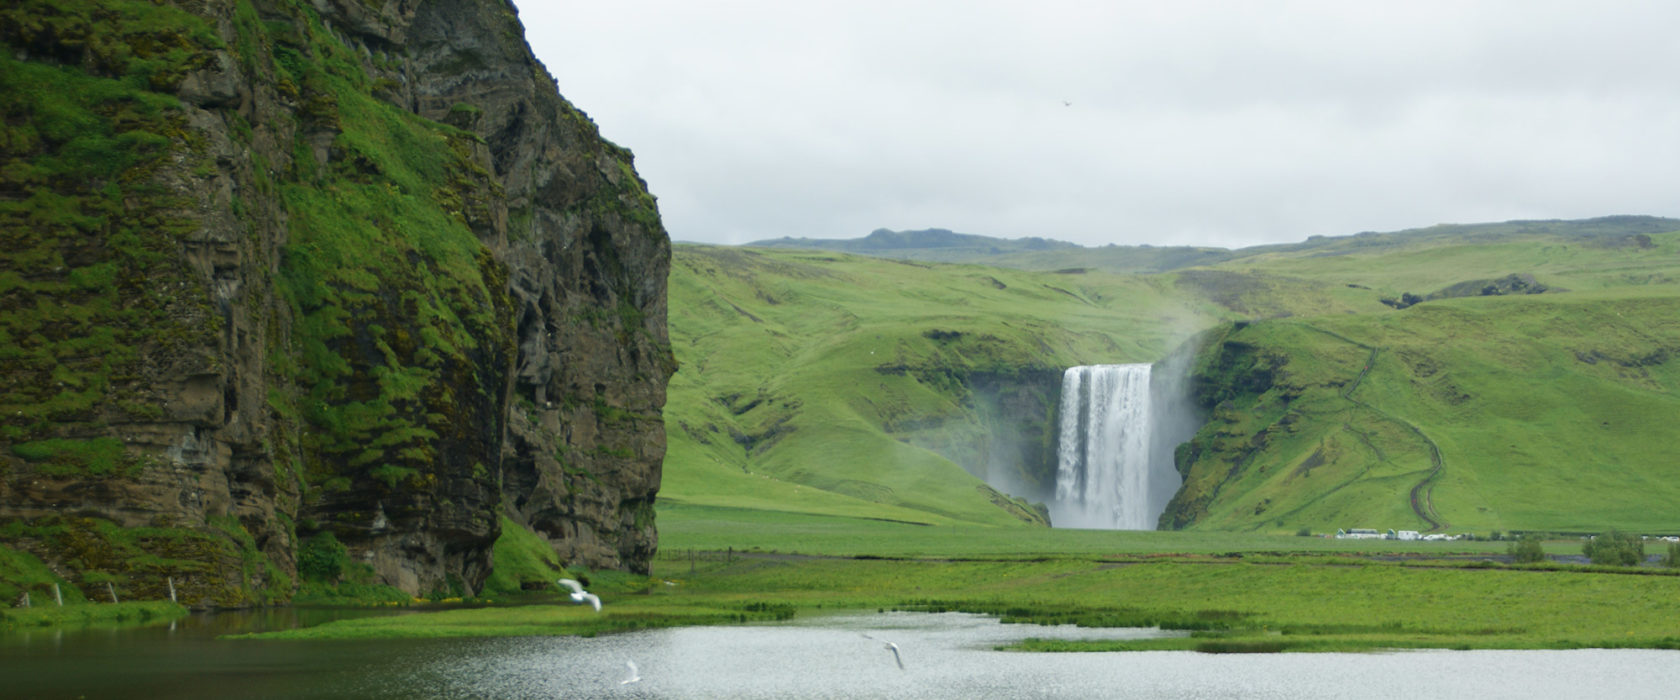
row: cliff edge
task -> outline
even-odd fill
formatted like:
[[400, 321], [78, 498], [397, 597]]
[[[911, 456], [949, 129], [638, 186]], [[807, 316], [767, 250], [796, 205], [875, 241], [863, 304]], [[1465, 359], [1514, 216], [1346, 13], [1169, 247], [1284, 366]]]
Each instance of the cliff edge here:
[[163, 598], [171, 583], [184, 604], [238, 606], [288, 600], [296, 590], [299, 543], [329, 532], [382, 581], [412, 594], [472, 594], [488, 576], [500, 515], [543, 536], [567, 564], [645, 572], [657, 543], [652, 514], [665, 447], [661, 411], [673, 362], [665, 324], [669, 240], [629, 151], [603, 140], [589, 118], [566, 102], [527, 45], [513, 5], [496, 0], [80, 0], [25, 0], [0, 11], [0, 378], [0, 543], [32, 554], [88, 595]]

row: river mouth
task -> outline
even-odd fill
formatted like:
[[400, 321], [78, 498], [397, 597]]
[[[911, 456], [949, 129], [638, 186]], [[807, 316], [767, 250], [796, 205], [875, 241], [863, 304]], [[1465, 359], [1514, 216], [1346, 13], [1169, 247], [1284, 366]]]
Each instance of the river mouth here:
[[[67, 630], [0, 636], [0, 678], [6, 678], [7, 697], [174, 698], [651, 697], [655, 698], [1246, 697], [1663, 697], [1680, 683], [1680, 652], [1645, 650], [1511, 651], [1218, 655], [1189, 652], [1041, 653], [996, 650], [1026, 638], [1077, 640], [1143, 639], [1183, 634], [1150, 629], [1006, 624], [988, 616], [960, 613], [881, 612], [808, 616], [781, 623], [649, 630], [593, 637], [534, 637], [350, 641], [217, 640], [210, 630], [234, 626], [232, 621], [179, 621], [175, 629]], [[287, 624], [285, 619], [236, 621], [248, 632], [253, 624]], [[304, 616], [346, 613], [299, 609]]]

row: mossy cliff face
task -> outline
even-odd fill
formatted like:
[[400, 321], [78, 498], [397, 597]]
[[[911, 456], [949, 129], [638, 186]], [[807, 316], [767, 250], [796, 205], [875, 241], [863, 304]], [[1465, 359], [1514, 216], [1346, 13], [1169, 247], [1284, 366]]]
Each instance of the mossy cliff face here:
[[[1198, 411], [1210, 418], [1190, 440], [1176, 447], [1174, 463], [1184, 481], [1158, 520], [1159, 529], [1185, 529], [1204, 517], [1225, 482], [1241, 474], [1254, 455], [1265, 447], [1273, 431], [1269, 430], [1251, 434], [1238, 416], [1251, 412], [1259, 397], [1274, 389], [1280, 369], [1288, 364], [1288, 356], [1273, 349], [1259, 347], [1243, 340], [1240, 333], [1246, 322], [1209, 331], [1188, 345], [1203, 348], [1190, 375], [1190, 400]], [[1284, 386], [1280, 401], [1285, 404], [1300, 392]]]
[[413, 70], [413, 108], [418, 114], [472, 131], [487, 145], [507, 215], [502, 258], [507, 262], [517, 360], [513, 375], [501, 476], [506, 507], [517, 521], [551, 540], [565, 561], [645, 573], [657, 542], [653, 509], [665, 447], [662, 418], [666, 381], [676, 368], [666, 330], [666, 285], [671, 251], [653, 199], [631, 165], [631, 153], [601, 139], [592, 121], [561, 98], [553, 81], [531, 55], [510, 10], [477, 10], [483, 3], [458, 0], [421, 3], [408, 30]]
[[412, 593], [474, 591], [487, 574], [502, 510], [549, 537], [569, 564], [644, 570], [655, 544], [651, 510], [665, 444], [659, 413], [672, 363], [665, 328], [666, 235], [627, 151], [601, 140], [592, 122], [565, 102], [525, 44], [516, 14], [503, 2], [25, 1], [0, 12], [0, 106], [6, 116], [0, 150], [0, 521], [0, 542], [32, 552], [89, 593], [161, 598], [170, 582], [193, 605], [243, 605], [291, 597], [299, 540], [329, 530], [383, 581]]

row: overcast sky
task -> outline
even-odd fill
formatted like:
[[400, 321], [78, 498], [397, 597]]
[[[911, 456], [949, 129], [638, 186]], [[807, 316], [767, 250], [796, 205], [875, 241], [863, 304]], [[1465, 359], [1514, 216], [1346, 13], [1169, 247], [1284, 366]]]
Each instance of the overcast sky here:
[[877, 229], [939, 228], [1002, 237], [1042, 236], [1087, 244], [1191, 244], [1229, 247], [1450, 223], [1629, 214], [1680, 215], [1680, 3], [1591, 1], [1066, 2], [868, 2], [652, 0], [519, 1], [528, 39], [569, 100], [591, 116], [607, 138], [632, 150], [674, 240], [731, 243], [779, 237], [855, 238]]

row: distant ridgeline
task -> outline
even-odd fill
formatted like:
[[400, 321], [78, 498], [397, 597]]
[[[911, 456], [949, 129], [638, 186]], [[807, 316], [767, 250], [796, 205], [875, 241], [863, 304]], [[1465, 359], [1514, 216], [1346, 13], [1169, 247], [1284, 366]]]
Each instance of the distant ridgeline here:
[[331, 581], [392, 585], [408, 595], [470, 595], [486, 580], [502, 522], [537, 535], [562, 563], [645, 572], [655, 546], [653, 505], [665, 446], [660, 412], [673, 362], [665, 325], [669, 239], [628, 151], [601, 139], [593, 122], [563, 99], [526, 44], [510, 3], [88, 0], [18, 0], [0, 11], [0, 351], [0, 562], [36, 561], [0, 567], [0, 597], [6, 603], [61, 582], [90, 596], [179, 600], [193, 606], [238, 606], [291, 599], [303, 569]]
[[945, 229], [933, 229], [906, 231], [893, 231], [886, 229], [877, 229], [861, 239], [834, 239], [782, 238], [748, 243], [752, 247], [784, 247], [829, 250], [887, 257], [922, 259], [939, 251], [951, 256], [993, 256], [1025, 251], [1062, 250], [1080, 248], [1078, 244], [1036, 237], [1013, 239], [1001, 239], [978, 235], [955, 233]]
[[1495, 530], [1680, 532], [1679, 487], [1667, 438], [1680, 412], [1680, 219], [1618, 216], [1580, 221], [1520, 221], [1350, 235], [1244, 249], [1123, 247], [1088, 248], [1038, 239], [1007, 241], [944, 231], [876, 232], [853, 242], [783, 239], [745, 247], [677, 246], [672, 275], [672, 335], [684, 371], [674, 379], [667, 417], [673, 426], [663, 499], [681, 504], [757, 508], [935, 523], [1041, 524], [1056, 512], [1058, 395], [1066, 367], [1162, 361], [1183, 344], [1198, 428], [1172, 458], [1183, 481], [1157, 522], [1163, 528], [1330, 532], [1351, 527], [1485, 533]]
[[1237, 249], [1183, 246], [1113, 245], [1091, 247], [1040, 237], [1006, 239], [934, 229], [901, 231], [878, 229], [859, 239], [778, 238], [747, 243], [747, 247], [827, 250], [880, 257], [937, 262], [985, 264], [1022, 269], [1074, 273], [1095, 270], [1114, 272], [1161, 272], [1275, 255], [1345, 255], [1357, 251], [1372, 253], [1431, 243], [1490, 243], [1543, 237], [1595, 246], [1646, 249], [1652, 248], [1651, 235], [1680, 229], [1680, 219], [1643, 216], [1613, 216], [1584, 220], [1540, 220], [1482, 224], [1448, 224], [1390, 233], [1364, 232], [1349, 236], [1313, 236], [1301, 243], [1268, 245]]

